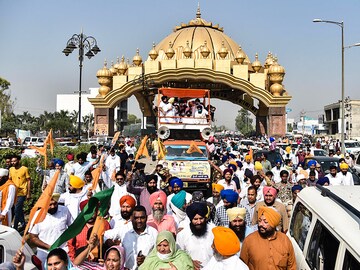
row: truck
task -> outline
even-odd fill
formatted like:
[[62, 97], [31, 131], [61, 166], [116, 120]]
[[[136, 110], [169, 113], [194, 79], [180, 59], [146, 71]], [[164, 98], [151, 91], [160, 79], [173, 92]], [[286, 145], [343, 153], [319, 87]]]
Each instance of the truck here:
[[[158, 138], [161, 139], [166, 150], [164, 159], [158, 162], [168, 168], [171, 175], [178, 177], [183, 181], [185, 190], [191, 192], [198, 190], [202, 191], [207, 198], [211, 193], [211, 167], [209, 163], [209, 157], [205, 142], [214, 134], [211, 128], [211, 120], [210, 90], [204, 89], [166, 88], [158, 88], [157, 105], [158, 110], [157, 119], [157, 128]], [[176, 110], [169, 113], [169, 109]]]

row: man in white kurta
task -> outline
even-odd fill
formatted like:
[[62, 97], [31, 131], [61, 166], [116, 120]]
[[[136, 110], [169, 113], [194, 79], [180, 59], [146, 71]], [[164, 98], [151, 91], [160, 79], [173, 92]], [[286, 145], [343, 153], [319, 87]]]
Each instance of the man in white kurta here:
[[11, 209], [14, 204], [15, 197], [16, 193], [16, 187], [14, 183], [10, 180], [8, 179], [9, 171], [6, 169], [0, 169], [0, 224], [6, 225], [7, 226], [11, 226], [12, 217], [12, 213]]

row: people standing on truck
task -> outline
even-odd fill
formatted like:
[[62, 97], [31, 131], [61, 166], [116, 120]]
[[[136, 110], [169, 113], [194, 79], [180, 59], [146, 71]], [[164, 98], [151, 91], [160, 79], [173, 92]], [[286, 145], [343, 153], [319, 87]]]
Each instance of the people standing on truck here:
[[1, 193], [0, 200], [0, 224], [11, 227], [12, 217], [12, 208], [14, 204], [16, 197], [16, 187], [12, 180], [9, 179], [9, 171], [6, 169], [1, 168], [0, 171], [0, 195]]
[[208, 113], [204, 108], [202, 105], [197, 105], [196, 108], [195, 114], [194, 116], [196, 125], [197, 124], [206, 124], [208, 123], [207, 119]]
[[[12, 166], [9, 170], [9, 178], [15, 185], [17, 189], [17, 195], [14, 213], [15, 214], [14, 221], [14, 230], [21, 230], [25, 228], [25, 220], [24, 213], [23, 209], [25, 200], [29, 200], [31, 196], [31, 181], [29, 172], [27, 167], [20, 165], [20, 156], [14, 155], [11, 160]], [[18, 226], [20, 222], [20, 227]]]
[[291, 242], [285, 234], [275, 229], [278, 227], [282, 217], [275, 209], [263, 206], [258, 209], [257, 224], [258, 222], [258, 231], [254, 232], [245, 238], [241, 251], [240, 257], [246, 265], [250, 266], [250, 270], [275, 269], [281, 269], [296, 270], [296, 260], [294, 250]]

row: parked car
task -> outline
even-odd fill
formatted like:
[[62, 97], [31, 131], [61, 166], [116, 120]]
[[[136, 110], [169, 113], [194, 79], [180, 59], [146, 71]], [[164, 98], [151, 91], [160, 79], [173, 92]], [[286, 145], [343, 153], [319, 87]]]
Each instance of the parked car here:
[[360, 142], [353, 140], [346, 140], [344, 141], [346, 153], [347, 152], [351, 154], [355, 154], [353, 155], [358, 156], [360, 152]]
[[298, 270], [299, 269], [360, 269], [360, 232], [359, 228], [360, 210], [360, 187], [344, 186], [332, 186], [324, 187], [319, 186], [312, 188], [306, 188], [300, 191], [294, 204], [288, 234], [293, 246]]
[[360, 155], [358, 155], [355, 161], [354, 169], [359, 176], [360, 176]]
[[43, 146], [45, 138], [43, 137], [25, 137], [24, 142], [23, 140], [23, 145], [28, 146], [35, 146], [39, 147]]
[[[334, 157], [322, 156], [313, 156], [315, 157], [306, 158], [305, 160], [305, 164], [304, 169], [307, 169], [307, 164], [310, 160], [314, 160], [321, 165], [321, 170], [326, 174], [328, 174], [330, 170], [330, 166], [334, 165], [335, 166], [339, 169], [337, 170], [340, 171], [339, 166], [339, 158]], [[348, 170], [351, 174], [352, 173], [355, 186], [356, 185], [360, 185], [360, 178], [359, 176], [354, 169], [349, 168]]]
[[259, 158], [260, 158], [263, 153], [267, 155], [267, 159], [271, 164], [272, 167], [276, 166], [275, 165], [275, 161], [278, 160], [282, 160], [280, 161], [284, 162], [282, 155], [277, 151], [259, 150], [255, 152], [254, 151], [253, 158], [255, 160]]
[[313, 150], [312, 151], [314, 156], [328, 156], [327, 152], [325, 150], [321, 149], [315, 149]]
[[258, 148], [253, 140], [248, 140], [242, 139], [244, 140], [240, 140], [238, 144], [239, 144], [239, 148], [242, 150], [247, 150], [249, 145], [253, 150], [259, 149]]

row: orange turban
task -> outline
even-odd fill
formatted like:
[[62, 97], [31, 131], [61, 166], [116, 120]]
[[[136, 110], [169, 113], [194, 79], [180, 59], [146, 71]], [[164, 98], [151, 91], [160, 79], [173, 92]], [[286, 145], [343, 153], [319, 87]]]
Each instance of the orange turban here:
[[224, 189], [224, 188], [225, 187], [219, 184], [213, 183], [212, 184], [212, 188], [213, 192], [214, 190], [218, 192], [222, 192], [220, 191]]
[[120, 200], [120, 206], [122, 206], [125, 202], [132, 208], [134, 208], [136, 206], [136, 202], [134, 198], [130, 195], [125, 195], [121, 197]]
[[153, 206], [157, 200], [159, 200], [161, 201], [163, 206], [166, 207], [167, 197], [165, 193], [166, 192], [164, 192], [160, 190], [158, 191], [157, 191], [151, 194], [149, 198], [150, 204], [152, 208]]
[[77, 189], [78, 189], [82, 188], [85, 184], [85, 182], [79, 177], [74, 175], [70, 175], [69, 178], [69, 182], [71, 186]]
[[240, 242], [238, 238], [232, 229], [226, 227], [218, 226], [219, 227], [214, 227], [212, 230], [214, 237], [214, 245], [217, 251], [223, 256], [231, 256], [239, 252], [240, 250]]
[[281, 219], [281, 215], [274, 209], [270, 207], [260, 206], [258, 212], [258, 217], [264, 216], [271, 227], [276, 228], [279, 224]]
[[246, 155], [245, 157], [245, 161], [251, 161], [251, 156], [250, 155]]

